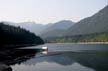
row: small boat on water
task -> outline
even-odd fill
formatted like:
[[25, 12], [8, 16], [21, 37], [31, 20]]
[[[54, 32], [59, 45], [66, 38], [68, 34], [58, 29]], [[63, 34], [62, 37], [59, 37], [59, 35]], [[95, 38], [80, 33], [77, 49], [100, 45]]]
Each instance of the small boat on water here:
[[44, 51], [48, 51], [48, 47], [42, 47], [43, 52]]

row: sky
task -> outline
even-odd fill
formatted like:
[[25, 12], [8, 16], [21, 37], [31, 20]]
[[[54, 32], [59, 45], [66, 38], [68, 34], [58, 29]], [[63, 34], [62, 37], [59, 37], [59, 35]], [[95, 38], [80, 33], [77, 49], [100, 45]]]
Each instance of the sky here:
[[53, 23], [61, 20], [70, 20], [74, 22], [77, 22], [84, 18], [91, 16], [107, 5], [108, 5], [108, 0], [0, 0], [0, 21], [4, 21], [17, 22], [17, 23], [21, 22], [25, 22], [29, 21], [43, 24]]

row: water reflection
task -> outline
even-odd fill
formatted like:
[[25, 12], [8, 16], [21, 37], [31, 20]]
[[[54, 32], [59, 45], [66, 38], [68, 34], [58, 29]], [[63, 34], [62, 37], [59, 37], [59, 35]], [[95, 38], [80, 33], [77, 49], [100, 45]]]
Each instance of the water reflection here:
[[102, 52], [94, 52], [96, 53], [92, 52], [87, 53], [89, 52], [76, 52], [78, 53], [72, 52], [56, 52], [52, 53], [52, 52], [47, 55], [43, 57], [38, 57], [40, 58], [36, 57], [22, 64], [29, 65], [35, 65], [40, 63], [40, 64], [44, 62], [52, 63], [56, 63], [60, 65], [61, 67], [61, 65], [66, 66], [71, 66], [75, 64], [76, 63], [80, 64], [82, 66], [94, 69], [97, 71], [108, 71], [108, 52], [100, 51]]
[[42, 51], [42, 55], [43, 54], [47, 55], [48, 53], [48, 51]]
[[[55, 68], [50, 68], [50, 69], [47, 67], [48, 65], [52, 67], [58, 67], [59, 69], [57, 70], [62, 71], [67, 71], [62, 69], [62, 68], [67, 67], [67, 70], [70, 69], [69, 71], [75, 71], [74, 69], [72, 68], [75, 67], [79, 69], [77, 70], [76, 71], [94, 71], [92, 70], [88, 70], [87, 68], [93, 69], [97, 71], [108, 71], [108, 53], [107, 51], [93, 52], [92, 51], [88, 52], [73, 52], [69, 51], [65, 52], [44, 52], [45, 54], [40, 53], [39, 54], [40, 50], [32, 49], [13, 49], [15, 50], [10, 50], [0, 51], [0, 71], [12, 71], [12, 68], [14, 68], [16, 64], [20, 64], [19, 65], [19, 66], [24, 65], [22, 68], [22, 71], [23, 71], [28, 68], [32, 70], [33, 71], [32, 69], [35, 69], [33, 70], [40, 68], [40, 70], [38, 71], [47, 71], [51, 69], [53, 70], [51, 71], [55, 71]], [[17, 69], [19, 69], [18, 67], [18, 65], [17, 65]], [[80, 67], [78, 65], [79, 63]], [[32, 66], [32, 68], [29, 67]], [[80, 68], [84, 67], [83, 68], [83, 69]], [[53, 65], [56, 64], [55, 66]], [[9, 66], [12, 65], [11, 67]], [[16, 69], [15, 71], [17, 71]], [[46, 62], [48, 63], [45, 63]], [[60, 65], [60, 68], [59, 67]], [[23, 68], [24, 67], [26, 68]]]
[[108, 53], [104, 53], [103, 51], [100, 53], [84, 53], [80, 54], [82, 53], [78, 54], [71, 55], [71, 58], [82, 65], [88, 67], [95, 69], [97, 71], [108, 71]]
[[12, 71], [12, 67], [11, 69], [10, 65], [20, 64], [20, 63], [28, 60], [29, 59], [33, 58], [35, 55], [35, 54], [39, 52], [39, 50], [29, 49], [15, 49], [11, 50], [1, 50], [0, 53], [0, 71]]

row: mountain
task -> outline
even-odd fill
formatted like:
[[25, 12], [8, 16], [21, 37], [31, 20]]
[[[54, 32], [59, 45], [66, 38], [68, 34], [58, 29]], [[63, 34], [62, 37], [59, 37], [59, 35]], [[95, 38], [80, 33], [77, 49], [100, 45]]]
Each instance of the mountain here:
[[108, 6], [107, 6], [101, 10], [97, 13], [90, 17], [84, 19], [78, 22], [71, 27], [66, 31], [65, 36], [79, 35], [81, 35], [95, 33], [107, 32], [108, 30]]
[[19, 24], [22, 24], [20, 26], [29, 30], [34, 33], [38, 35], [44, 28], [44, 25], [35, 23], [36, 22], [24, 22]]
[[25, 29], [30, 31], [31, 32], [35, 33], [35, 34], [40, 36], [43, 37], [50, 37], [55, 36], [53, 37], [58, 36], [63, 36], [61, 35], [65, 33], [63, 32], [69, 28], [69, 27], [73, 25], [73, 22], [69, 20], [64, 20], [54, 23], [50, 23], [46, 25], [38, 24], [34, 22], [28, 22], [16, 23], [4, 21], [2, 22], [9, 25], [13, 25], [17, 27], [20, 26], [21, 28], [25, 28]]
[[26, 22], [18, 23], [8, 22], [4, 21], [5, 24], [13, 25], [18, 27], [19, 26], [22, 28], [24, 28], [36, 34], [37, 35], [43, 30], [45, 26], [41, 24], [37, 24], [34, 22]]
[[48, 26], [50, 27], [48, 27], [41, 32], [40, 36], [43, 38], [51, 37], [55, 37], [62, 36], [66, 29], [67, 31], [68, 27], [69, 29], [71, 25], [72, 26], [74, 23], [72, 21], [68, 20], [63, 20], [58, 22], [57, 22], [50, 25]]

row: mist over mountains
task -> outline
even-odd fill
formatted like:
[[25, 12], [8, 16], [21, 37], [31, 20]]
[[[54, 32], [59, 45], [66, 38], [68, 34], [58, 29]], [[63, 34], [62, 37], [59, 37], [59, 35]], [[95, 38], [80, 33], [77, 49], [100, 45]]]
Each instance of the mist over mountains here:
[[19, 26], [28, 30], [36, 34], [37, 35], [38, 35], [44, 39], [48, 38], [57, 37], [69, 36], [82, 35], [90, 34], [99, 33], [107, 32], [108, 30], [108, 4], [107, 6], [92, 16], [90, 17], [85, 18], [76, 23], [73, 22], [69, 20], [62, 20], [55, 23], [50, 23], [46, 25], [40, 24], [36, 24], [35, 22], [31, 22], [15, 23], [9, 22], [5, 22], [3, 23], [13, 25], [15, 26]]
[[[67, 20], [63, 20], [55, 23], [50, 23], [46, 25], [41, 24], [37, 24], [34, 22], [28, 22], [16, 23], [8, 22], [4, 21], [5, 24], [14, 25], [15, 26], [19, 26], [28, 30], [36, 34], [37, 35], [41, 35], [39, 36], [43, 37], [55, 36], [56, 35], [57, 36], [61, 34], [62, 32], [63, 34], [65, 29], [66, 30], [75, 23], [71, 22], [73, 21]], [[53, 34], [52, 35], [52, 33], [53, 33]], [[55, 34], [55, 35], [54, 36], [54, 34]]]
[[60, 21], [56, 23], [54, 23], [48, 27], [43, 31], [42, 31], [40, 35], [42, 38], [53, 37], [63, 36], [66, 30], [72, 26], [73, 24], [74, 26], [74, 22], [73, 22], [69, 20], [64, 20]]

